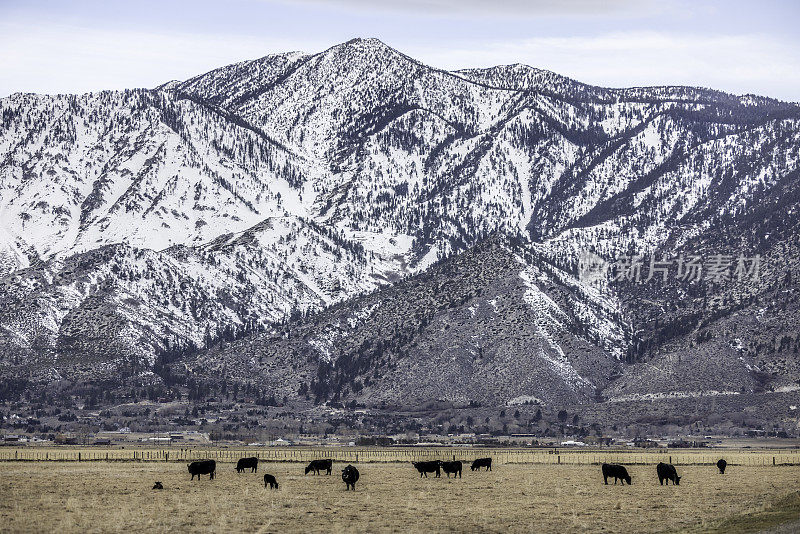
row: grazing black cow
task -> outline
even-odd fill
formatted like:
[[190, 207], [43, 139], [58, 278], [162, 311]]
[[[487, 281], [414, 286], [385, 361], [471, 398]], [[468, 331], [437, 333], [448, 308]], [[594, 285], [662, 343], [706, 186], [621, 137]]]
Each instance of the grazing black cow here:
[[456, 476], [461, 479], [462, 469], [462, 461], [449, 461], [447, 462], [440, 462], [442, 469], [446, 474], [449, 479], [450, 472], [454, 474], [454, 479]]
[[323, 460], [312, 460], [305, 469], [305, 475], [313, 471], [315, 475], [319, 475], [321, 470], [325, 470], [327, 475], [331, 475], [332, 469], [332, 459], [325, 459]]
[[188, 470], [192, 476], [192, 481], [196, 475], [199, 481], [201, 475], [206, 474], [210, 475], [210, 480], [215, 478], [216, 462], [213, 460], [202, 460], [200, 461], [195, 461], [189, 464], [188, 465]]
[[423, 462], [412, 462], [413, 466], [419, 471], [421, 479], [423, 475], [427, 478], [427, 473], [436, 473], [436, 478], [440, 477], [441, 473], [440, 469], [441, 463], [440, 461], [425, 461]]
[[353, 489], [351, 490], [355, 491], [355, 486], [360, 477], [359, 471], [353, 465], [349, 465], [344, 469], [342, 471], [342, 479], [346, 485], [346, 490]]
[[721, 474], [724, 474], [727, 466], [727, 464], [726, 460], [722, 459], [720, 459], [716, 464]]
[[236, 468], [237, 473], [242, 473], [245, 469], [250, 468], [251, 472], [257, 472], [258, 461], [258, 457], [251, 457], [247, 458], [242, 458], [238, 460]]
[[265, 474], [264, 477], [264, 485], [265, 489], [269, 484], [270, 489], [278, 489], [279, 485], [276, 479], [273, 475], [269, 474]]
[[474, 471], [478, 470], [483, 467], [488, 471], [492, 470], [492, 458], [481, 458], [473, 461], [471, 466], [471, 470]]
[[153, 487], [151, 488], [154, 490], [162, 490], [164, 489], [162, 484], [160, 481], [156, 481]]
[[614, 484], [616, 485], [618, 480], [622, 480], [622, 486], [627, 482], [630, 486], [631, 482], [631, 478], [624, 466], [620, 465], [602, 463], [602, 472], [605, 484], [608, 485], [608, 477], [614, 477]]
[[673, 481], [673, 485], [679, 485], [681, 477], [677, 475], [677, 471], [673, 465], [660, 462], [657, 466], [657, 472], [660, 484], [662, 485], [666, 479], [668, 485], [669, 485], [669, 481]]

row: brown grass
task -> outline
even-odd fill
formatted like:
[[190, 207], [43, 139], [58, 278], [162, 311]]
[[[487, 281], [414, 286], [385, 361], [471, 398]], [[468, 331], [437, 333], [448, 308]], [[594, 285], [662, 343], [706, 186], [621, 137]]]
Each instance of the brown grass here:
[[[362, 476], [357, 492], [345, 492], [339, 473], [344, 464], [334, 465], [334, 476], [304, 476], [301, 463], [262, 463], [257, 474], [236, 474], [233, 464], [219, 463], [217, 480], [190, 481], [185, 465], [176, 463], [34, 462], [5, 462], [0, 465], [0, 532], [128, 532], [132, 531], [297, 532], [643, 532], [691, 530], [727, 531], [748, 515], [747, 532], [799, 518], [800, 508], [788, 495], [794, 492], [800, 479], [800, 467], [732, 467], [722, 476], [711, 466], [677, 466], [682, 478], [682, 486], [659, 487], [653, 466], [630, 466], [634, 486], [603, 486], [599, 466], [498, 465], [493, 472], [464, 472], [463, 479], [421, 479], [409, 464], [358, 464]], [[282, 486], [279, 491], [263, 489], [263, 473], [275, 474]], [[165, 491], [154, 491], [150, 489], [156, 479], [164, 483]], [[764, 503], [778, 503], [771, 509]]]

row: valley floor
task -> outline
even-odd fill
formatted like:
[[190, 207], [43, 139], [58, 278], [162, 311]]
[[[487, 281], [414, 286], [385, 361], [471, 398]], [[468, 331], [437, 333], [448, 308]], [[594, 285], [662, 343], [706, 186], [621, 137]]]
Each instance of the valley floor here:
[[[753, 532], [774, 529], [800, 519], [800, 466], [731, 467], [724, 476], [711, 466], [676, 466], [683, 477], [681, 486], [659, 486], [654, 466], [630, 465], [633, 486], [604, 485], [597, 465], [496, 465], [493, 472], [463, 472], [463, 479], [421, 478], [410, 464], [357, 464], [362, 476], [356, 492], [346, 492], [339, 474], [344, 464], [334, 464], [333, 476], [304, 476], [302, 463], [260, 463], [258, 474], [237, 474], [231, 463], [219, 463], [217, 478], [190, 481], [185, 464], [146, 462], [1, 462], [0, 487], [0, 532], [513, 532], [619, 532], [730, 531]], [[263, 473], [275, 474], [281, 487], [274, 492], [263, 488]], [[163, 482], [164, 491], [150, 490], [155, 481]]]

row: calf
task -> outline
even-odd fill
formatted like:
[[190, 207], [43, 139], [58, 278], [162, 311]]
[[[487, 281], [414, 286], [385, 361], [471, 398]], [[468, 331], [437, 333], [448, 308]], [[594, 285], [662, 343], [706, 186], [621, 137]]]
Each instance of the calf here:
[[492, 470], [492, 458], [481, 458], [473, 461], [471, 466], [471, 470], [474, 471], [478, 470], [484, 466], [488, 472]]
[[164, 489], [162, 484], [160, 481], [156, 481], [153, 487], [151, 488], [154, 490], [162, 490]]
[[423, 475], [427, 478], [427, 473], [431, 473], [435, 472], [437, 479], [441, 474], [440, 468], [441, 462], [439, 461], [427, 461], [423, 462], [411, 462], [414, 466], [419, 472], [422, 479]]
[[236, 468], [237, 473], [241, 473], [246, 469], [251, 469], [251, 473], [253, 472], [257, 472], [258, 461], [258, 457], [251, 457], [249, 458], [242, 458], [238, 460]]
[[265, 474], [264, 477], [264, 485], [265, 489], [269, 484], [270, 489], [278, 489], [279, 485], [276, 479], [273, 475], [269, 474]]
[[604, 480], [604, 484], [608, 485], [608, 477], [614, 477], [614, 484], [616, 485], [618, 480], [622, 480], [622, 486], [627, 482], [630, 486], [631, 482], [631, 478], [624, 466], [620, 465], [602, 463], [602, 473]]
[[679, 485], [681, 477], [677, 475], [675, 467], [671, 464], [659, 463], [657, 466], [657, 472], [660, 484], [663, 485], [665, 480], [669, 486], [669, 481], [673, 481], [673, 485]]
[[726, 460], [722, 459], [720, 459], [716, 464], [721, 474], [724, 474], [727, 466], [727, 464]]
[[196, 475], [199, 481], [201, 475], [206, 474], [210, 475], [210, 480], [215, 478], [216, 462], [213, 460], [203, 460], [199, 461], [195, 461], [188, 464], [188, 470], [192, 476], [192, 481]]
[[450, 472], [454, 474], [454, 479], [456, 476], [461, 479], [462, 469], [462, 461], [450, 461], [448, 462], [440, 462], [442, 469], [446, 474], [449, 479]]
[[313, 471], [315, 475], [319, 475], [321, 470], [325, 470], [327, 475], [331, 475], [332, 469], [332, 459], [326, 459], [322, 460], [315, 460], [311, 461], [305, 469], [305, 475]]
[[359, 479], [360, 475], [358, 469], [351, 465], [349, 465], [344, 469], [342, 471], [342, 479], [346, 485], [346, 490], [353, 489], [351, 490], [355, 491], [355, 484]]

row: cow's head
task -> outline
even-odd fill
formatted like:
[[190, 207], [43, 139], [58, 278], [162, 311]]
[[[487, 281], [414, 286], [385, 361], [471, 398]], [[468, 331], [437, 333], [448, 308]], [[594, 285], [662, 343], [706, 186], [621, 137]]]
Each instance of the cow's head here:
[[675, 479], [675, 485], [679, 485], [680, 481], [682, 477], [678, 476], [676, 476]]
[[626, 482], [630, 485], [631, 485], [632, 478], [629, 474], [625, 479]]
[[307, 474], [313, 470], [312, 466], [310, 463], [305, 469], [305, 474]]

